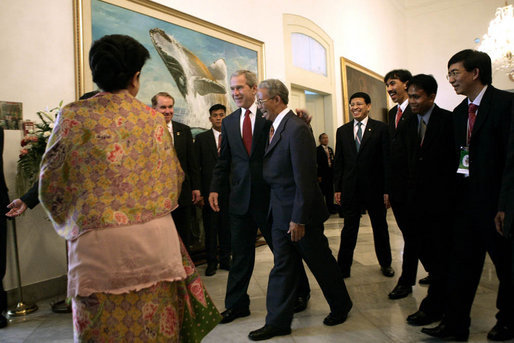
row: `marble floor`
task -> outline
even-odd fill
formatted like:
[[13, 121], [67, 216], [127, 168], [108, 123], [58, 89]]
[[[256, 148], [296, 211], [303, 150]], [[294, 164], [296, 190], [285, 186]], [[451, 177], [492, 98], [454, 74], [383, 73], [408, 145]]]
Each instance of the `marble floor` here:
[[[416, 310], [428, 288], [416, 285], [411, 296], [398, 300], [389, 300], [387, 295], [396, 284], [397, 277], [387, 278], [382, 275], [374, 253], [372, 234], [368, 216], [363, 216], [353, 265], [351, 278], [346, 279], [346, 284], [354, 304], [347, 321], [343, 324], [333, 327], [323, 326], [322, 321], [329, 311], [327, 304], [312, 274], [307, 270], [312, 290], [311, 298], [307, 310], [296, 315], [292, 324], [293, 331], [291, 335], [275, 338], [268, 341], [284, 343], [291, 342], [303, 343], [320, 342], [383, 343], [420, 342], [435, 343], [441, 341], [422, 334], [419, 327], [413, 327], [406, 324], [405, 318]], [[259, 328], [263, 325], [266, 313], [265, 302], [268, 275], [272, 265], [272, 254], [266, 246], [257, 247], [256, 265], [249, 289], [251, 300], [251, 316], [239, 319], [231, 323], [218, 326], [202, 341], [208, 343], [230, 343], [249, 342], [247, 336], [249, 331]], [[40, 310], [24, 318], [13, 318], [7, 328], [0, 330], [0, 342], [72, 342], [73, 336], [71, 314], [55, 314], [50, 311], [50, 303], [57, 299], [49, 299], [39, 303]], [[487, 342], [486, 334], [495, 324], [495, 306], [497, 281], [492, 264], [488, 258], [472, 311], [471, 332], [469, 342]], [[228, 272], [219, 270], [215, 276], [203, 277], [206, 287], [219, 309], [223, 310], [225, 288]], [[398, 275], [401, 264], [402, 238], [390, 210], [388, 220], [390, 227], [391, 244], [393, 256], [393, 266]], [[343, 221], [335, 215], [327, 221], [325, 233], [329, 239], [332, 250], [336, 255], [338, 249], [340, 229]], [[426, 276], [425, 272], [420, 265], [417, 278]], [[205, 265], [199, 267], [201, 274], [205, 272]]]

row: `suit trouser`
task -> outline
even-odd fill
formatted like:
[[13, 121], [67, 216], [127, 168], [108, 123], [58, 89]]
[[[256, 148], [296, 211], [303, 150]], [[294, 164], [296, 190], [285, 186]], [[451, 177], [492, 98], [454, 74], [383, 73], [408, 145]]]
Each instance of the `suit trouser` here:
[[7, 238], [7, 222], [6, 217], [2, 215], [0, 218], [0, 314], [7, 309], [7, 294], [4, 289], [2, 281], [5, 276], [6, 272], [6, 252], [7, 246], [6, 242]]
[[483, 268], [486, 253], [488, 253], [495, 267], [496, 273], [499, 280], [499, 285], [496, 306], [499, 310], [496, 316], [498, 322], [505, 323], [510, 326], [514, 325], [514, 294], [511, 276], [512, 266], [512, 247], [511, 242], [498, 234], [494, 226], [493, 217], [489, 217], [491, 222], [484, 225], [484, 220], [477, 219], [476, 216], [471, 215], [472, 211], [457, 211], [453, 236], [453, 247], [451, 251], [447, 286], [448, 296], [448, 302], [444, 322], [448, 325], [460, 329], [467, 329], [471, 323], [470, 315], [471, 309]]
[[219, 238], [220, 258], [221, 263], [228, 263], [230, 259], [231, 244], [230, 241], [230, 226], [228, 210], [228, 197], [220, 195], [219, 201], [220, 211], [215, 213], [208, 204], [205, 204], [202, 211], [203, 215], [203, 221], [205, 233], [205, 245], [208, 264], [218, 264], [217, 254], [218, 240]]
[[[226, 294], [225, 299], [225, 307], [228, 309], [245, 309], [249, 307], [250, 300], [247, 292], [254, 266], [255, 260], [255, 246], [257, 230], [259, 228], [272, 252], [273, 250], [270, 226], [263, 218], [257, 218], [250, 210], [246, 215], [238, 216], [240, 215], [230, 214], [232, 262], [228, 277]], [[307, 297], [310, 293], [310, 289], [307, 276], [301, 263], [299, 283], [297, 292], [295, 296]]]
[[331, 212], [335, 211], [336, 205], [335, 207], [334, 200], [334, 195], [333, 178], [331, 177], [324, 177], [320, 183], [319, 184], [320, 188], [325, 199], [325, 202], [328, 210]]
[[290, 328], [294, 310], [295, 295], [301, 272], [303, 258], [316, 279], [330, 307], [331, 312], [337, 315], [346, 313], [353, 307], [341, 273], [328, 245], [328, 241], [323, 232], [323, 223], [314, 226], [306, 225], [305, 235], [300, 241], [292, 243], [286, 228], [272, 228], [272, 235], [274, 250], [274, 266], [270, 273], [267, 294], [267, 310], [266, 325], [281, 328]]
[[[343, 209], [344, 217], [344, 225], [342, 230], [338, 258], [338, 264], [344, 274], [349, 274], [353, 260], [354, 249], [356, 245], [360, 221], [361, 211], [363, 207], [360, 203], [356, 202], [355, 203], [345, 204]], [[386, 221], [386, 209], [383, 203], [377, 201], [366, 205], [371, 222], [373, 233], [375, 250], [379, 263], [381, 267], [389, 267], [392, 261], [387, 222]]]
[[451, 215], [444, 213], [426, 213], [416, 216], [416, 211], [412, 209], [409, 223], [409, 227], [415, 232], [415, 246], [420, 260], [430, 274], [432, 279], [427, 291], [427, 295], [422, 301], [419, 309], [429, 315], [435, 317], [443, 314], [445, 301], [445, 290], [447, 271], [447, 252], [449, 248], [449, 239], [448, 235], [451, 227]]
[[418, 265], [418, 255], [416, 247], [416, 240], [415, 229], [410, 227], [409, 222], [409, 212], [406, 203], [397, 201], [391, 198], [391, 205], [395, 219], [404, 239], [404, 244], [402, 260], [402, 272], [397, 284], [409, 286], [415, 285]]
[[192, 222], [192, 205], [181, 205], [173, 211], [172, 215], [177, 231], [185, 246], [189, 253], [190, 248], [189, 247], [192, 240], [191, 236], [192, 234], [192, 230], [191, 226]]

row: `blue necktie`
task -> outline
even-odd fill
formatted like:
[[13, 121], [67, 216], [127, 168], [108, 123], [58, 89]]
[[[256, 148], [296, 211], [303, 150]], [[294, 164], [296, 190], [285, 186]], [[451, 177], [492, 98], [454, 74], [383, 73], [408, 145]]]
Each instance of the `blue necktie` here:
[[362, 122], [359, 122], [358, 124], [357, 122], [358, 128], [356, 135], [355, 143], [357, 151], [357, 153], [360, 149], [362, 138]]

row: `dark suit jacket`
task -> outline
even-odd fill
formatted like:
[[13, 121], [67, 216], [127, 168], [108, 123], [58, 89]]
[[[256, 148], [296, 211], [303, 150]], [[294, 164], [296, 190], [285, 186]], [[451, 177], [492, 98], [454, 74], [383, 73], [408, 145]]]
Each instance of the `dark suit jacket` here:
[[333, 178], [334, 155], [332, 148], [328, 147], [329, 152], [331, 160], [331, 166], [329, 167], [327, 155], [322, 145], [319, 145], [316, 149], [318, 177], [321, 177], [323, 181], [328, 180], [332, 180]]
[[185, 174], [185, 178], [183, 182], [181, 192], [178, 201], [179, 205], [183, 206], [192, 204], [192, 190], [196, 190], [200, 189], [199, 180], [199, 174], [195, 159], [193, 155], [193, 140], [190, 128], [186, 125], [172, 120], [173, 130], [174, 146], [181, 166]]
[[507, 159], [503, 177], [502, 188], [500, 196], [499, 210], [506, 212], [506, 214], [503, 231], [507, 237], [514, 238], [514, 105], [512, 108], [510, 138], [509, 138]]
[[231, 214], [244, 215], [251, 209], [256, 216], [265, 218], [269, 202], [269, 188], [264, 181], [262, 174], [264, 152], [271, 122], [263, 118], [261, 112], [257, 111], [252, 139], [252, 147], [250, 157], [243, 144], [240, 127], [241, 109], [238, 109], [222, 120], [222, 136], [221, 153], [214, 170], [211, 185], [210, 191], [220, 193], [230, 176], [230, 205], [229, 210]]
[[336, 147], [334, 169], [334, 180], [335, 192], [341, 192], [341, 198], [344, 203], [353, 202], [363, 200], [371, 200], [376, 201], [383, 199], [383, 195], [389, 193], [390, 149], [390, 139], [387, 124], [369, 118], [362, 140], [361, 146], [359, 152], [356, 151], [353, 129], [354, 120], [338, 128], [336, 135]]
[[[459, 175], [457, 177], [457, 190], [462, 189], [463, 185], [468, 183], [471, 209], [478, 219], [484, 220], [484, 225], [493, 225], [492, 221], [499, 208], [499, 195], [507, 156], [509, 135], [511, 130], [512, 114], [514, 103], [514, 94], [488, 86], [480, 104], [472, 133], [469, 149], [469, 178], [465, 178]], [[467, 138], [468, 103], [467, 97], [454, 109], [455, 145], [457, 157], [461, 146], [466, 146]]]
[[317, 180], [315, 142], [309, 127], [290, 110], [282, 120], [273, 137], [272, 141], [266, 149], [264, 160], [264, 178], [271, 188], [270, 201], [270, 212], [272, 210], [273, 226], [287, 230], [291, 221], [296, 223], [310, 225], [323, 223], [329, 216], [327, 208], [324, 204], [322, 195]]
[[391, 142], [391, 157], [390, 192], [391, 200], [404, 203], [407, 202], [407, 166], [401, 163], [405, 162], [401, 157], [398, 137], [398, 133], [409, 117], [413, 115], [409, 105], [407, 106], [396, 128], [395, 124], [396, 114], [398, 110], [398, 104], [388, 112], [388, 123]]
[[[195, 139], [194, 148], [194, 154], [200, 175], [200, 190], [204, 198], [208, 197], [209, 194], [213, 171], [218, 159], [217, 144], [212, 128], [206, 131], [197, 135]], [[228, 179], [223, 188], [223, 192], [228, 192]]]
[[440, 108], [436, 105], [433, 110], [430, 117], [422, 146], [419, 145], [418, 130], [418, 115], [411, 115], [399, 130], [398, 140], [401, 147], [400, 151], [405, 158], [405, 165], [407, 165], [408, 201], [409, 206], [415, 209], [418, 215], [425, 215], [429, 216], [442, 213], [448, 214], [453, 203], [453, 190], [456, 170], [454, 148], [454, 134], [452, 113]]

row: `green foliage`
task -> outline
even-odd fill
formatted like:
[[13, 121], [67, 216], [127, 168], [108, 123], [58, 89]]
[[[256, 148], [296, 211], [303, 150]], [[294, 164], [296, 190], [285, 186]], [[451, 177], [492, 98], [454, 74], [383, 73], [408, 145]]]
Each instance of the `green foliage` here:
[[42, 157], [46, 149], [47, 143], [53, 129], [54, 121], [62, 106], [62, 100], [58, 106], [47, 111], [38, 111], [37, 114], [41, 121], [40, 123], [36, 123], [33, 131], [24, 136], [21, 142], [21, 149], [17, 167], [16, 184], [16, 191], [19, 196], [25, 194], [28, 189], [38, 180], [39, 176], [40, 166]]

